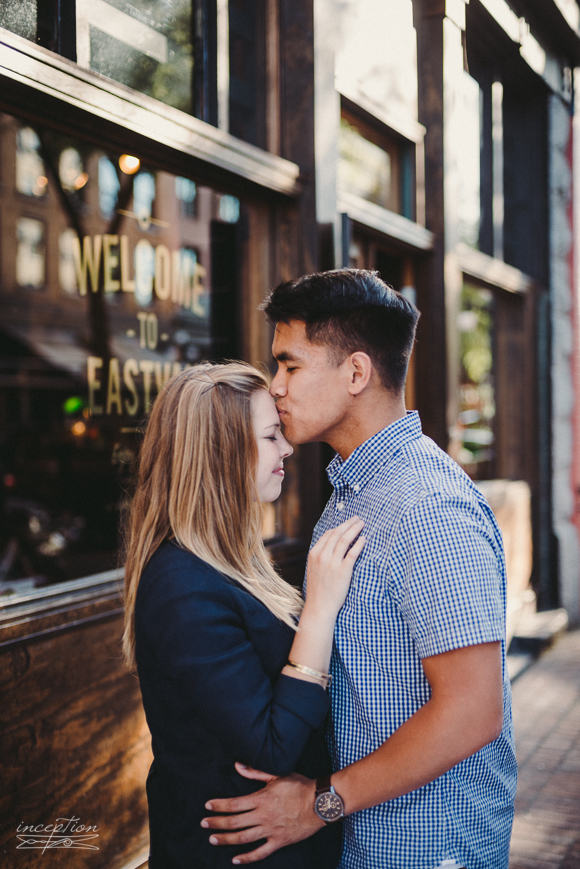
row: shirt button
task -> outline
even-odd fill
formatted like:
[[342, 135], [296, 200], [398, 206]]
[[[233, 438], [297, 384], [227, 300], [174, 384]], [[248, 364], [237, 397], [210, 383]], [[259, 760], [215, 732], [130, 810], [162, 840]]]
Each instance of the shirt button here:
[[357, 483], [356, 482], [353, 486], [353, 488], [354, 492], [358, 493], [360, 490], [360, 485]]
[[338, 503], [336, 507], [337, 511], [343, 511], [345, 506], [343, 501], [342, 503], [342, 501]]

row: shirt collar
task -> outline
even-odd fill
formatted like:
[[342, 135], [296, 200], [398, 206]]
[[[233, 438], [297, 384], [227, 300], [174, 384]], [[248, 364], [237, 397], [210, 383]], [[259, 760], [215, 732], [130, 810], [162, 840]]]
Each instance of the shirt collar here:
[[403, 445], [423, 435], [420, 419], [417, 411], [408, 411], [405, 416], [400, 418], [358, 446], [344, 462], [337, 453], [326, 469], [330, 483], [335, 489], [346, 485], [358, 491], [375, 475], [379, 468], [385, 465]]

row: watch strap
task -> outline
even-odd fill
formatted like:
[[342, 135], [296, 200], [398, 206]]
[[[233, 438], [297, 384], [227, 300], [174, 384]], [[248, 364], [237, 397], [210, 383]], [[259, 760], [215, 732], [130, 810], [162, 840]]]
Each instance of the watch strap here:
[[332, 787], [330, 779], [331, 779], [331, 774], [327, 774], [317, 778], [316, 782], [315, 795], [316, 797], [320, 794], [331, 790]]

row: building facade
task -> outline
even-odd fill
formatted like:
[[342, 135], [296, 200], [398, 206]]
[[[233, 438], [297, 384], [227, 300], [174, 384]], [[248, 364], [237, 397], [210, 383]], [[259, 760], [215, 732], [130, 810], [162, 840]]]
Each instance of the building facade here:
[[[578, 291], [576, 271], [575, 68], [580, 65], [580, 11], [576, 0], [257, 0], [180, 0], [171, 3], [146, 0], [8, 0], [0, 6], [0, 506], [0, 663], [5, 691], [1, 853], [3, 865], [19, 867], [26, 825], [47, 825], [64, 816], [92, 828], [90, 865], [117, 868], [142, 865], [148, 852], [144, 782], [150, 755], [136, 679], [121, 665], [120, 522], [128, 499], [140, 435], [153, 397], [172, 373], [199, 360], [237, 357], [269, 365], [271, 330], [256, 309], [268, 287], [304, 272], [346, 265], [371, 268], [416, 301], [422, 313], [407, 391], [407, 406], [419, 408], [425, 431], [454, 456], [489, 494], [503, 518], [515, 596], [531, 581], [541, 607], [565, 604], [572, 619], [580, 618], [578, 559], [580, 520]], [[299, 447], [289, 466], [284, 498], [265, 513], [263, 534], [286, 577], [299, 583], [311, 529], [324, 501], [326, 447]], [[67, 865], [67, 850], [52, 850], [51, 866]]]

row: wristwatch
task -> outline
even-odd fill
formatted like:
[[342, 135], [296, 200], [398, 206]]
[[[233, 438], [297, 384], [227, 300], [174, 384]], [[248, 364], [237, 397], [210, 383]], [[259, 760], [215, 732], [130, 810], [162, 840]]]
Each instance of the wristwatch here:
[[315, 793], [314, 810], [318, 817], [322, 819], [325, 823], [332, 823], [344, 817], [344, 803], [342, 797], [336, 792], [334, 787], [330, 781], [330, 774], [317, 779]]

